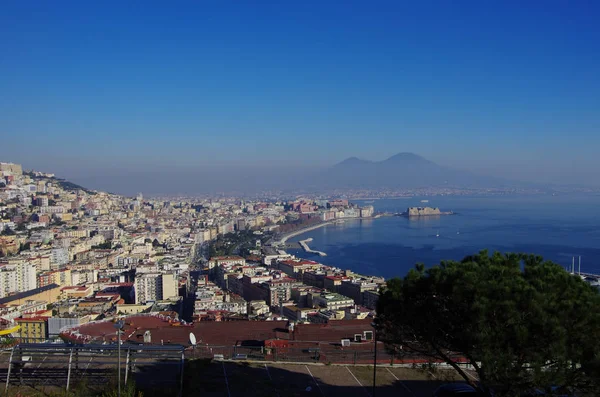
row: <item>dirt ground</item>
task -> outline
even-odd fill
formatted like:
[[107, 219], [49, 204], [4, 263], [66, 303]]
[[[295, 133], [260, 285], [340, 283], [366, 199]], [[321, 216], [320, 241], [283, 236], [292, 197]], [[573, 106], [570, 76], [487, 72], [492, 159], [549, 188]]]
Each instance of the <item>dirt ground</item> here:
[[[186, 362], [183, 380], [183, 396], [264, 397], [308, 396], [323, 397], [337, 396], [350, 397], [373, 397], [373, 366], [351, 366], [269, 363], [223, 362], [219, 361], [192, 360]], [[453, 370], [421, 369], [377, 366], [375, 397], [430, 397], [435, 389], [444, 383], [463, 380]], [[37, 369], [42, 377], [37, 385], [19, 385], [11, 381], [10, 395], [34, 396], [49, 383], [42, 365]], [[155, 377], [167, 376], [172, 379], [172, 390], [161, 394], [177, 396], [179, 392], [178, 382], [180, 375], [174, 371], [170, 373], [159, 371], [140, 371], [129, 378], [143, 381], [144, 377]], [[84, 362], [72, 381], [92, 379], [91, 374], [99, 369], [106, 370], [109, 376], [111, 368], [94, 368], [93, 363]], [[57, 383], [52, 382], [52, 389], [60, 390], [67, 381], [57, 378]], [[144, 395], [153, 396], [152, 389], [144, 390]], [[0, 381], [6, 380], [5, 373], [0, 373]], [[0, 383], [0, 392], [4, 392], [4, 384]]]

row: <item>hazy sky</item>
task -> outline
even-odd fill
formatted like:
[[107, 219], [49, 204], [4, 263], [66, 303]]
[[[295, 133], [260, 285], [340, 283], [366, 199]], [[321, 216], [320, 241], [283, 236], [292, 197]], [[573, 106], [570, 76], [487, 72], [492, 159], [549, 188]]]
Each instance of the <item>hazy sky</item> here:
[[162, 178], [172, 169], [218, 169], [222, 167], [329, 165], [351, 156], [379, 160], [399, 152], [415, 152], [438, 163], [495, 175], [529, 180], [599, 183], [600, 162], [600, 2], [594, 1], [343, 1], [314, 1], [66, 2], [4, 1], [0, 17], [0, 160], [14, 162], [93, 184], [120, 175], [118, 184], [108, 188]]

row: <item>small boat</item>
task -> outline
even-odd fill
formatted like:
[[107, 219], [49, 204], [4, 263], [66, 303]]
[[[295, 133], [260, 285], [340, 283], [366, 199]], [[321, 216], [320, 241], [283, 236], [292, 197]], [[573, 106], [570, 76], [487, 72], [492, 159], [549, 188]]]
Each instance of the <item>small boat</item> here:
[[457, 235], [460, 234], [460, 231], [457, 230]]
[[436, 234], [436, 237], [439, 237], [440, 236], [439, 231], [439, 229]]
[[430, 201], [428, 200], [422, 200], [419, 202], [423, 203], [427, 203]]

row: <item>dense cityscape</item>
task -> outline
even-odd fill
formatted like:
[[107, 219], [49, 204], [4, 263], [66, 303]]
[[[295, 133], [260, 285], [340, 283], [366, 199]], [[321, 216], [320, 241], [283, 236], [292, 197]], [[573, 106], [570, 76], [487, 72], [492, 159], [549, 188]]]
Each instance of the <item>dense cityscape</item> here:
[[384, 2], [13, 2], [2, 3], [0, 53], [0, 259], [0, 394], [12, 397], [596, 397], [600, 395], [600, 130], [600, 2]]
[[158, 316], [168, 314], [173, 321], [193, 322], [247, 320], [323, 324], [340, 320], [364, 320], [373, 315], [379, 290], [385, 281], [380, 277], [356, 274], [350, 270], [326, 266], [314, 261], [299, 259], [284, 250], [295, 245], [284, 241], [290, 236], [312, 227], [349, 218], [372, 218], [373, 206], [358, 207], [349, 203], [347, 199], [333, 199], [260, 202], [231, 199], [182, 201], [144, 199], [142, 195], [131, 198], [86, 189], [41, 172], [23, 172], [20, 165], [1, 162], [0, 219], [0, 296], [4, 346], [19, 341], [34, 342], [100, 337], [109, 342], [114, 336], [94, 335], [93, 323], [123, 315], [149, 314]]

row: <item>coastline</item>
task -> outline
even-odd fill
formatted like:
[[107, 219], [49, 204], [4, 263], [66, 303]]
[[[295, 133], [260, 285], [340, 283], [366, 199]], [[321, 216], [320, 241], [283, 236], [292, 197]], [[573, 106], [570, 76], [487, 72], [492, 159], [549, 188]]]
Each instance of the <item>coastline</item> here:
[[385, 214], [377, 214], [370, 217], [358, 217], [352, 218], [336, 219], [324, 222], [286, 234], [281, 237], [275, 244], [284, 244], [287, 240], [291, 238], [313, 230], [329, 225], [337, 223], [341, 221], [351, 220], [372, 219], [377, 219], [386, 216], [390, 216]]
[[332, 224], [335, 222], [333, 221], [326, 221], [328, 222], [324, 222], [305, 228], [289, 233], [280, 238], [276, 243], [277, 244], [283, 244], [289, 239], [296, 236], [300, 235], [309, 231], [314, 230], [327, 225]]

